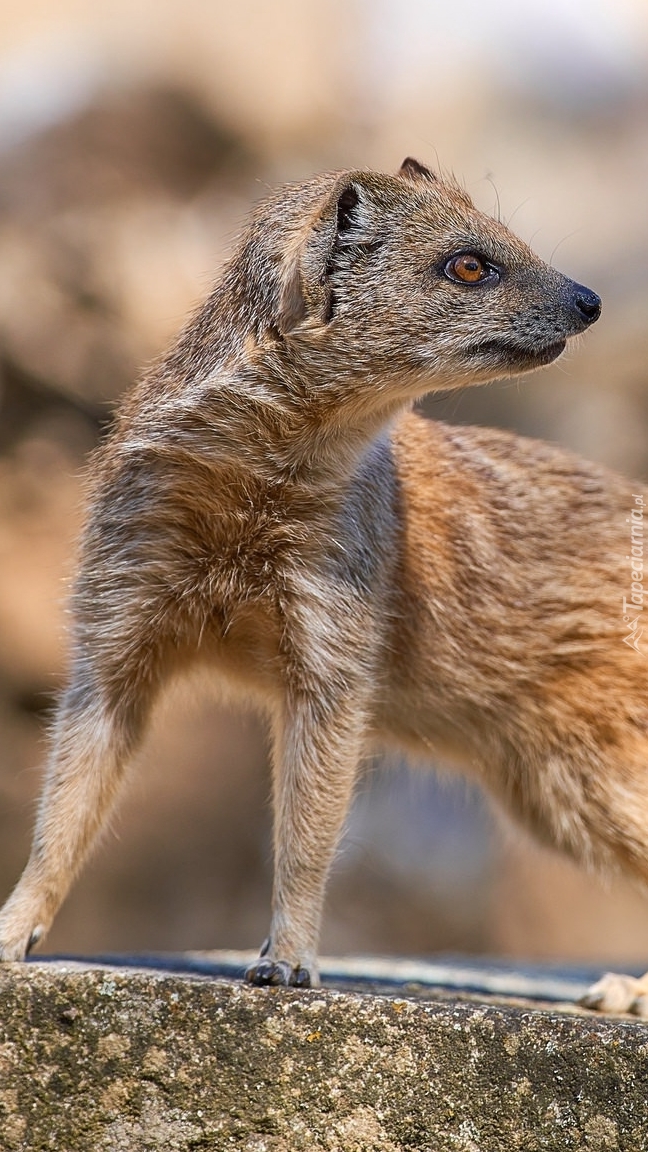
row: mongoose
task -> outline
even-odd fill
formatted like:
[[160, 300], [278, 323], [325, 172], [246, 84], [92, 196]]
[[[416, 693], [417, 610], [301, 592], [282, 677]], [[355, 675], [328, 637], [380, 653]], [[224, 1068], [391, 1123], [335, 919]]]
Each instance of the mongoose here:
[[199, 664], [228, 697], [250, 699], [268, 718], [273, 741], [274, 885], [270, 935], [246, 978], [254, 984], [315, 985], [317, 943], [326, 880], [362, 758], [375, 747], [397, 745], [419, 758], [441, 753], [483, 783], [532, 832], [590, 865], [619, 865], [645, 880], [648, 873], [648, 664], [640, 649], [643, 596], [640, 527], [648, 492], [549, 445], [498, 431], [437, 425], [410, 412], [414, 401], [428, 391], [479, 383], [548, 365], [600, 315], [599, 296], [548, 266], [502, 224], [477, 211], [460, 186], [408, 158], [396, 176], [347, 170], [283, 188], [258, 208], [213, 292], [160, 363], [135, 388], [118, 413], [113, 433], [91, 462], [89, 508], [73, 595], [70, 678], [59, 708], [29, 863], [0, 916], [0, 956], [15, 961], [43, 936], [112, 807], [155, 700], [168, 681]]

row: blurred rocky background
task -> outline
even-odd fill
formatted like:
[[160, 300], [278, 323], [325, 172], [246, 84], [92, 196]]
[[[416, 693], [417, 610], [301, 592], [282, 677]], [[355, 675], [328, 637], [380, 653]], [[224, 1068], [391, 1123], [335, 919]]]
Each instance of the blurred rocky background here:
[[[250, 205], [277, 181], [301, 178], [318, 169], [350, 165], [395, 170], [407, 153], [457, 174], [482, 209], [500, 214], [547, 259], [602, 294], [605, 315], [578, 350], [537, 377], [426, 400], [427, 414], [454, 421], [497, 424], [549, 438], [639, 477], [648, 475], [648, 207], [648, 10], [642, 0], [491, 0], [458, 0], [451, 6], [415, 0], [238, 0], [115, 0], [87, 5], [75, 0], [5, 0], [0, 11], [0, 889], [8, 893], [26, 857], [51, 702], [65, 675], [65, 590], [80, 520], [84, 460], [108, 424], [112, 406], [143, 365], [158, 353], [208, 287]], [[330, 889], [323, 947], [332, 950], [419, 954], [465, 950], [530, 958], [587, 959], [611, 963], [648, 960], [648, 899], [618, 880], [605, 884], [532, 845], [460, 781], [397, 765], [371, 764], [363, 778]], [[256, 946], [266, 933], [270, 890], [269, 784], [264, 733], [250, 718], [224, 715], [205, 688], [204, 698], [180, 690], [161, 710], [114, 824], [56, 920], [47, 948], [66, 952]]]

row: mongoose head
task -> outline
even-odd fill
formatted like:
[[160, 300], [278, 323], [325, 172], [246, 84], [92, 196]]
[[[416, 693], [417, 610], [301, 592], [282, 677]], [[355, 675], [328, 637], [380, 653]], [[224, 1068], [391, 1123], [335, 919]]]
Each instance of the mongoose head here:
[[543, 262], [505, 226], [477, 210], [462, 187], [439, 177], [409, 158], [395, 176], [359, 171], [325, 175], [303, 185], [285, 188], [259, 208], [235, 261], [238, 284], [229, 283], [240, 303], [240, 316], [254, 317], [257, 338], [268, 332], [283, 346], [293, 369], [321, 395], [339, 394], [344, 378], [353, 377], [355, 400], [364, 389], [367, 402], [377, 405], [397, 391], [402, 399], [439, 388], [475, 383], [535, 369], [559, 357], [569, 339], [583, 331], [600, 316], [600, 297]]

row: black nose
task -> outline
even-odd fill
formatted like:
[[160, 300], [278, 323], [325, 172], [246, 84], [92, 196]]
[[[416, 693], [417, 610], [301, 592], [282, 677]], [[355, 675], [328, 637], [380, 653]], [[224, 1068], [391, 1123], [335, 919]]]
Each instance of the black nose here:
[[596, 293], [585, 287], [577, 284], [574, 291], [573, 300], [574, 308], [582, 322], [587, 326], [595, 322], [599, 318], [601, 311], [601, 299]]

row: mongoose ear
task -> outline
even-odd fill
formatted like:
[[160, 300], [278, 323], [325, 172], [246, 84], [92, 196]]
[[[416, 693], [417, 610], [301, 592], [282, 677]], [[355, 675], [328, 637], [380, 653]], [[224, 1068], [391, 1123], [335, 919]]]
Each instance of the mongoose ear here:
[[340, 248], [366, 243], [371, 237], [373, 233], [371, 214], [367, 209], [367, 205], [363, 201], [360, 185], [355, 182], [350, 182], [339, 192], [336, 205], [334, 246]]
[[301, 245], [288, 255], [285, 261], [276, 323], [278, 331], [285, 337], [305, 318], [307, 310], [301, 268]]
[[399, 170], [398, 175], [412, 182], [419, 182], [422, 180], [429, 182], [436, 182], [437, 178], [435, 174], [412, 157], [407, 157], [403, 162]]
[[360, 249], [372, 243], [375, 232], [372, 207], [369, 195], [360, 180], [347, 179], [339, 182], [332, 193], [328, 194], [315, 218], [311, 220], [305, 232], [292, 242], [289, 251], [285, 254], [281, 293], [277, 318], [277, 326], [282, 335], [286, 336], [311, 315], [317, 324], [331, 319], [333, 308], [332, 290], [329, 281], [332, 274], [340, 268], [350, 266]]

